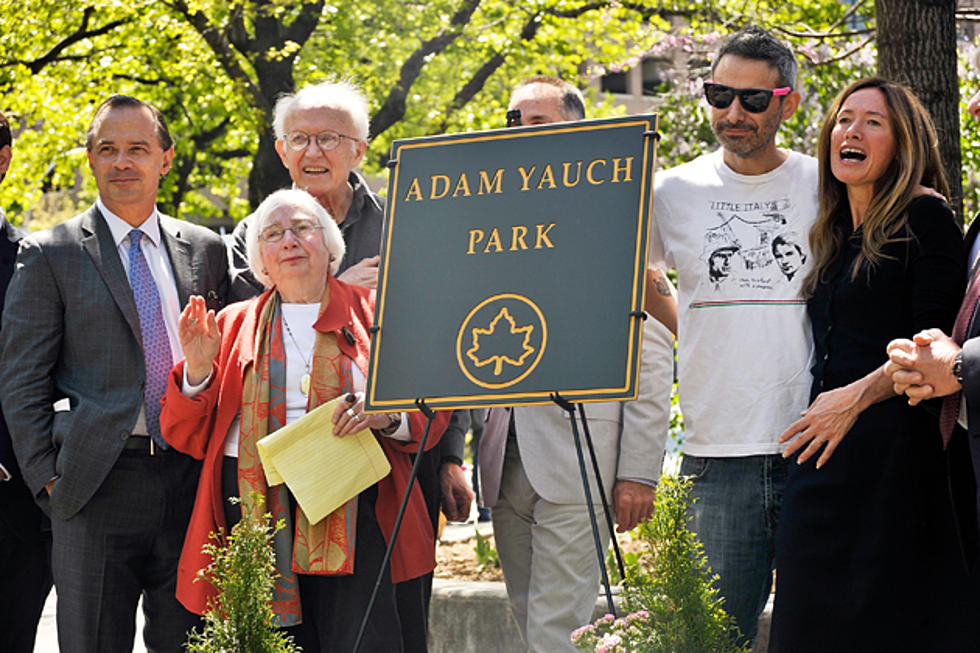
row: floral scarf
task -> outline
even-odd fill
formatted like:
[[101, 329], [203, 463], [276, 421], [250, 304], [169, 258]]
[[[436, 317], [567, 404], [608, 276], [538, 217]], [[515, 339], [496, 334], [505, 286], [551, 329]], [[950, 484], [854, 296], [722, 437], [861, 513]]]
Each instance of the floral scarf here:
[[[347, 575], [353, 573], [357, 497], [353, 498], [317, 523], [311, 524], [297, 504], [294, 517], [289, 508], [292, 499], [286, 485], [268, 486], [257, 452], [257, 441], [286, 424], [286, 401], [285, 396], [286, 364], [279, 293], [274, 293], [260, 310], [256, 331], [256, 360], [245, 372], [242, 403], [238, 474], [240, 496], [247, 497], [254, 491], [266, 498], [263, 510], [243, 504], [243, 509], [250, 508], [256, 516], [269, 511], [274, 523], [282, 522], [286, 525], [276, 533], [273, 540], [278, 577], [273, 598], [273, 608], [283, 627], [300, 623], [302, 614], [296, 573], [316, 575]], [[340, 352], [334, 332], [316, 332], [307, 411], [340, 395], [352, 391], [351, 360]], [[324, 308], [329, 300], [329, 287], [320, 306]]]

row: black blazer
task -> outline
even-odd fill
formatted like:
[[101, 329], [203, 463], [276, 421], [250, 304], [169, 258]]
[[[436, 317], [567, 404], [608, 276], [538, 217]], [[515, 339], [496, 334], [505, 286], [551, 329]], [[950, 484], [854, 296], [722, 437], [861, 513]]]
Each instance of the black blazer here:
[[[10, 481], [0, 483], [0, 528], [28, 542], [40, 541], [42, 513], [24, 482], [14, 455], [10, 434], [0, 410], [0, 462], [13, 477]], [[25, 236], [21, 231], [13, 227], [4, 217], [0, 216], [0, 313], [2, 315], [7, 288], [14, 271], [18, 243]], [[4, 376], [8, 373], [5, 360], [0, 360], [0, 376]]]

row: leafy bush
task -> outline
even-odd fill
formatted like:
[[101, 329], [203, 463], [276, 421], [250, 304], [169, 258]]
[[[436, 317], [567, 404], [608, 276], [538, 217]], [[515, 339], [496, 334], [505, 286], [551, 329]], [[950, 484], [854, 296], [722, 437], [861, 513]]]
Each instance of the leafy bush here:
[[[272, 527], [269, 512], [258, 518], [247, 505], [243, 505], [243, 518], [232, 528], [231, 535], [225, 540], [224, 533], [211, 533], [211, 541], [202, 548], [213, 560], [206, 569], [200, 570], [196, 581], [209, 581], [218, 589], [218, 596], [210, 602], [204, 617], [206, 626], [201, 634], [195, 630], [190, 633], [187, 650], [191, 653], [293, 653], [299, 649], [292, 642], [292, 637], [286, 635], [275, 626], [275, 617], [271, 605], [272, 594], [277, 576], [271, 539], [284, 525], [282, 520]], [[251, 498], [260, 509], [265, 499], [254, 492]]]
[[657, 507], [652, 518], [638, 527], [638, 537], [647, 544], [636, 564], [627, 566], [627, 577], [623, 592], [623, 602], [629, 614], [619, 620], [608, 614], [594, 623], [575, 630], [571, 640], [579, 649], [599, 653], [624, 653], [631, 650], [640, 653], [735, 653], [747, 650], [734, 643], [734, 619], [724, 611], [701, 545], [689, 528], [688, 507], [692, 504], [689, 479], [665, 475], [660, 482], [657, 493]]

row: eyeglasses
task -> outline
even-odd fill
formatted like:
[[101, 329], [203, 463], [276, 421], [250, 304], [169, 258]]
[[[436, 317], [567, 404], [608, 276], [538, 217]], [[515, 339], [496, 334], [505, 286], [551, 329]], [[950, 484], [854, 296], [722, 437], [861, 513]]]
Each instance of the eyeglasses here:
[[292, 232], [296, 238], [301, 240], [310, 238], [317, 231], [324, 228], [309, 221], [303, 220], [301, 221], [294, 221], [290, 226], [284, 227], [280, 225], [272, 225], [263, 230], [258, 236], [265, 242], [270, 243], [276, 243], [281, 241], [287, 231]]
[[296, 130], [286, 135], [284, 141], [288, 149], [295, 151], [301, 151], [306, 149], [314, 138], [317, 144], [322, 151], [330, 151], [336, 149], [343, 138], [356, 142], [360, 139], [341, 134], [330, 130], [325, 130], [313, 135], [308, 134], [302, 131]]
[[792, 91], [791, 87], [782, 87], [774, 89], [738, 89], [712, 82], [704, 82], [705, 99], [713, 108], [723, 109], [728, 108], [737, 96], [744, 110], [751, 113], [760, 113], [765, 111], [769, 106], [773, 96], [786, 96]]

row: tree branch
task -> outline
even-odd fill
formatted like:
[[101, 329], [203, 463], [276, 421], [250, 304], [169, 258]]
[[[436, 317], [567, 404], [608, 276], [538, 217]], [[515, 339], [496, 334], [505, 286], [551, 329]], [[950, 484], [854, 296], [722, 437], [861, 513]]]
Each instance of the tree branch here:
[[840, 25], [844, 23], [856, 13], [858, 9], [862, 7], [868, 0], [859, 0], [853, 3], [849, 9], [836, 21], [830, 26], [829, 30], [834, 30]]
[[876, 32], [872, 32], [866, 39], [856, 46], [848, 50], [843, 53], [831, 58], [817, 62], [813, 65], [825, 65], [835, 63], [851, 56], [863, 48], [876, 38]]
[[[457, 92], [452, 100], [442, 113], [444, 117], [437, 129], [430, 133], [444, 133], [448, 126], [448, 121], [452, 114], [464, 107], [482, 89], [489, 78], [506, 60], [506, 55], [496, 50], [480, 67], [462, 88]], [[541, 24], [540, 14], [532, 14], [525, 23], [520, 34], [521, 41], [526, 42], [533, 40]]]
[[866, 28], [857, 30], [838, 32], [809, 32], [811, 31], [801, 32], [775, 25], [773, 29], [789, 36], [800, 38], [811, 38], [820, 40], [827, 39], [835, 39], [866, 35], [874, 32], [874, 28]]
[[47, 65], [61, 61], [76, 61], [85, 57], [77, 55], [62, 55], [61, 53], [72, 45], [89, 38], [105, 34], [127, 23], [132, 22], [133, 18], [125, 18], [111, 21], [97, 28], [89, 29], [89, 23], [95, 11], [94, 7], [88, 7], [83, 10], [81, 22], [75, 31], [66, 36], [56, 44], [46, 53], [37, 59], [16, 61], [3, 64], [4, 67], [17, 64], [22, 64], [29, 68], [32, 74], [37, 74]]
[[317, 0], [304, 2], [299, 15], [289, 26], [286, 30], [283, 41], [290, 41], [304, 45], [318, 25], [322, 14], [324, 4], [324, 0]]
[[399, 80], [392, 88], [378, 112], [372, 117], [370, 131], [372, 137], [379, 135], [401, 119], [405, 113], [407, 96], [412, 86], [418, 78], [428, 58], [442, 51], [458, 37], [480, 4], [481, 0], [464, 0], [461, 6], [452, 17], [448, 25], [433, 38], [424, 42], [406, 59], [401, 68]]
[[228, 41], [203, 13], [190, 10], [185, 0], [169, 0], [167, 4], [177, 11], [199, 34], [215, 55], [226, 74], [234, 81], [241, 84], [251, 99], [251, 103], [256, 107], [267, 113], [271, 110], [258, 88], [239, 63]]

